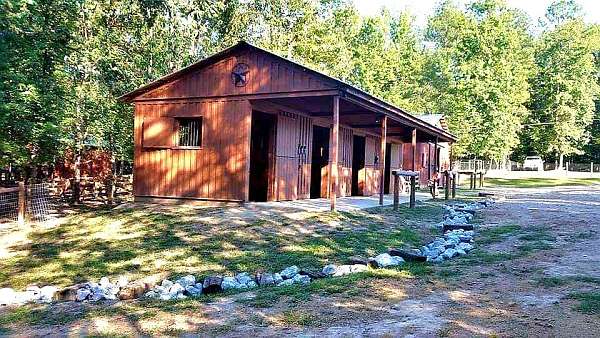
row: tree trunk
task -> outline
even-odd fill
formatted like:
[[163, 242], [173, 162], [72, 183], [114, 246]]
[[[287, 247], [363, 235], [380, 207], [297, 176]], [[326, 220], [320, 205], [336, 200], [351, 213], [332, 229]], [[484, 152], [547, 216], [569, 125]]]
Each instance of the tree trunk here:
[[77, 204], [80, 203], [81, 187], [81, 153], [79, 150], [78, 152], [75, 159], [74, 166], [74, 176], [72, 188], [73, 194], [73, 203]]
[[559, 166], [560, 170], [563, 170], [564, 168], [564, 154], [560, 153], [562, 154], [559, 154]]

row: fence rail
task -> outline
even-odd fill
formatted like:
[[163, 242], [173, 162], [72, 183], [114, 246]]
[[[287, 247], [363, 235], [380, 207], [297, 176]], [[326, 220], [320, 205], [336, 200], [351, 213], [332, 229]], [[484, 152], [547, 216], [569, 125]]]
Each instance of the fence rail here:
[[[484, 171], [495, 170], [518, 171], [549, 171], [556, 170], [560, 167], [556, 163], [552, 162], [544, 163], [543, 168], [532, 168], [524, 167], [522, 163], [511, 161], [469, 160], [458, 160], [453, 163], [454, 170], [465, 171]], [[579, 172], [600, 173], [600, 163], [578, 163], [566, 162], [563, 169], [570, 172]]]

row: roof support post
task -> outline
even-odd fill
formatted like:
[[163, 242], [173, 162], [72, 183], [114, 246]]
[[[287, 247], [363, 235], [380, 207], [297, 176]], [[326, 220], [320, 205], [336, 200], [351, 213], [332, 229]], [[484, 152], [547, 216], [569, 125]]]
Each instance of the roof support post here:
[[412, 171], [416, 171], [416, 163], [417, 151], [416, 147], [417, 143], [417, 129], [415, 128], [413, 128], [412, 133], [412, 142], [411, 140], [412, 148]]
[[441, 168], [440, 169], [440, 165], [438, 155], [438, 151], [439, 147], [438, 142], [439, 144], [439, 138], [436, 136], [435, 140], [434, 153], [435, 172], [439, 173]]
[[332, 146], [330, 166], [329, 170], [331, 179], [330, 184], [330, 192], [331, 211], [336, 211], [336, 201], [338, 186], [338, 155], [339, 133], [339, 103], [340, 98], [336, 95], [337, 96], [333, 96], [333, 118], [332, 141]]
[[386, 145], [387, 123], [387, 116], [384, 115], [381, 122], [381, 138], [380, 159], [379, 163], [380, 167], [380, 181], [379, 204], [383, 206], [384, 196], [385, 171]]

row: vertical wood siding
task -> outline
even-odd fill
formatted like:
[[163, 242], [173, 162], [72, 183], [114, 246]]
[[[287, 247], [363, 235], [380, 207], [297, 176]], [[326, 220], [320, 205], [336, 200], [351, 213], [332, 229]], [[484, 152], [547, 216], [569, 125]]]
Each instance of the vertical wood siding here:
[[[135, 142], [134, 178], [135, 184], [135, 194], [139, 196], [186, 197], [226, 200], [242, 200], [246, 198], [248, 152], [249, 148], [248, 135], [250, 131], [251, 109], [247, 101], [240, 100], [222, 101], [183, 102], [136, 103], [134, 132]], [[198, 149], [189, 149], [173, 147], [167, 149], [147, 148], [142, 146], [142, 133], [144, 121], [164, 117], [187, 117], [200, 115], [203, 119], [202, 147]]]
[[364, 195], [368, 196], [379, 193], [380, 180], [381, 174], [379, 168], [380, 168], [381, 158], [376, 165], [375, 163], [375, 156], [379, 156], [381, 144], [380, 143], [380, 138], [369, 135], [367, 135], [365, 145], [365, 174]]
[[[266, 54], [244, 51], [224, 59], [202, 69], [184, 75], [180, 78], [142, 95], [140, 99], [165, 98], [178, 98], [224, 96], [281, 92], [290, 92], [312, 90], [333, 89], [334, 85], [307, 72], [302, 68], [282, 61]], [[235, 86], [231, 78], [231, 72], [237, 63], [245, 63], [250, 67], [247, 76], [247, 85], [239, 87]]]

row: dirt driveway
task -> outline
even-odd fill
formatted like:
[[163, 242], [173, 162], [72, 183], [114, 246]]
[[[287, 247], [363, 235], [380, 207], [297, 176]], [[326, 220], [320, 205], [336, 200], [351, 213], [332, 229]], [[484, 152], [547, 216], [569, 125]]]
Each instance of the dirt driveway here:
[[[21, 312], [24, 317], [32, 313], [45, 318], [34, 325], [13, 325], [10, 334], [21, 336], [66, 335], [142, 335], [155, 328], [163, 335], [238, 336], [306, 336], [310, 337], [367, 336], [461, 337], [484, 336], [515, 337], [600, 337], [600, 185], [584, 187], [562, 187], [538, 189], [490, 189], [506, 198], [487, 209], [479, 211], [475, 218], [477, 233], [474, 251], [469, 255], [432, 267], [422, 266], [422, 273], [389, 270], [368, 276], [347, 276], [323, 286], [310, 284], [310, 291], [301, 289], [266, 292], [249, 292], [202, 301], [186, 301], [164, 304], [137, 302], [119, 302], [110, 306], [75, 303], [58, 304], [41, 312]], [[14, 311], [5, 321], [27, 322]], [[440, 234], [432, 228], [430, 237]]]

